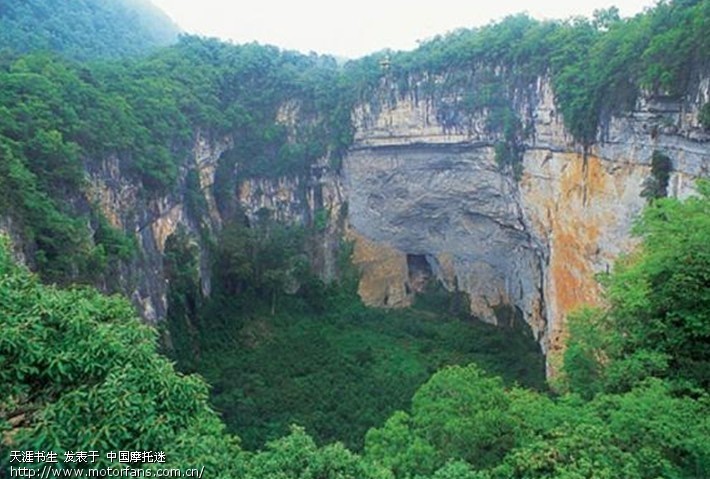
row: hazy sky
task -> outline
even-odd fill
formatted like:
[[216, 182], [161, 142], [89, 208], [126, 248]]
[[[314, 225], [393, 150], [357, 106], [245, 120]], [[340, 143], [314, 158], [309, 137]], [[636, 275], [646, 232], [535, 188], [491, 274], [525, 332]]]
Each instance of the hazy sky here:
[[616, 5], [624, 16], [633, 15], [654, 4], [655, 0], [539, 0], [535, 1], [507, 0], [488, 0], [484, 1], [466, 0], [290, 0], [152, 0], [187, 32], [230, 39], [237, 43], [256, 41], [307, 53], [313, 51], [351, 58], [355, 58], [387, 48], [398, 50], [415, 48], [417, 41], [461, 27], [479, 26], [513, 13], [526, 12], [537, 18], [564, 18], [574, 15], [590, 16], [595, 9]]

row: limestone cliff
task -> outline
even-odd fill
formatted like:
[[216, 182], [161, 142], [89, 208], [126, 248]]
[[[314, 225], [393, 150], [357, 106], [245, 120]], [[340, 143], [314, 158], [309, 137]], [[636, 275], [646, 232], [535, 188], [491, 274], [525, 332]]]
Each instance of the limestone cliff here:
[[[321, 215], [325, 220], [323, 225], [314, 233], [310, 250], [312, 264], [324, 279], [331, 280], [337, 276], [337, 259], [344, 228], [342, 190], [339, 177], [323, 165], [315, 165], [307, 176], [270, 179], [256, 178], [239, 178], [237, 171], [231, 172], [229, 205], [218, 205], [215, 193], [215, 181], [221, 156], [232, 146], [232, 139], [207, 140], [205, 136], [197, 133], [190, 155], [184, 159], [178, 184], [170, 193], [159, 196], [144, 195], [134, 178], [122, 171], [119, 158], [108, 158], [88, 168], [89, 186], [86, 200], [98, 205], [111, 224], [137, 239], [139, 252], [130, 264], [122, 264], [112, 287], [101, 285], [105, 290], [119, 290], [131, 297], [144, 318], [152, 324], [164, 319], [167, 311], [167, 294], [168, 286], [163, 262], [166, 240], [180, 228], [186, 231], [199, 248], [200, 277], [203, 293], [210, 294], [211, 260], [206, 238], [215, 238], [224, 223], [243, 213], [252, 222], [263, 212], [267, 210], [272, 218], [281, 222], [312, 225], [316, 216]], [[203, 197], [207, 209], [199, 214], [191, 210], [187, 197], [190, 193]], [[190, 171], [197, 174], [199, 191], [190, 192], [186, 178]]]
[[[513, 305], [518, 307], [529, 323], [536, 325], [536, 332], [542, 334], [543, 328], [538, 326], [544, 315], [540, 294], [542, 250], [526, 228], [515, 180], [501, 172], [495, 161], [490, 147], [459, 144], [423, 144], [379, 147], [372, 146], [356, 149], [346, 158], [344, 171], [350, 208], [350, 221], [355, 231], [372, 241], [384, 244], [383, 256], [390, 259], [391, 247], [405, 255], [424, 256], [432, 269], [451, 289], [459, 289], [470, 293], [472, 313], [485, 320], [496, 322], [495, 311], [498, 306]], [[404, 273], [399, 279], [400, 289], [412, 291], [406, 267]], [[373, 282], [369, 274], [378, 274], [376, 268], [365, 266], [363, 283]], [[383, 303], [387, 305], [406, 304], [405, 300]], [[439, 261], [445, 255], [450, 261]], [[372, 296], [371, 292], [365, 291], [364, 296]]]
[[[156, 322], [165, 317], [167, 305], [166, 300], [167, 286], [163, 266], [163, 254], [167, 238], [181, 226], [198, 238], [201, 228], [214, 232], [220, 227], [222, 220], [216, 206], [212, 189], [217, 163], [221, 155], [229, 146], [230, 140], [208, 141], [198, 132], [191, 154], [183, 164], [178, 185], [171, 193], [160, 196], [147, 196], [131, 176], [122, 171], [120, 161], [117, 157], [108, 158], [96, 163], [91, 162], [87, 168], [89, 184], [87, 199], [98, 205], [111, 224], [136, 238], [139, 246], [138, 254], [131, 264], [122, 265], [117, 285], [113, 287], [129, 295], [147, 321]], [[189, 211], [185, 200], [186, 176], [190, 170], [196, 172], [199, 183], [200, 194], [204, 195], [208, 210], [203, 218], [196, 218]], [[202, 286], [205, 291], [209, 292], [209, 259], [205, 245], [201, 245]]]
[[673, 160], [669, 194], [682, 197], [692, 193], [694, 180], [707, 175], [710, 164], [710, 138], [698, 127], [697, 107], [710, 99], [707, 76], [700, 75], [694, 89], [683, 98], [669, 99], [642, 95], [634, 110], [604, 122], [596, 143], [584, 149], [566, 132], [548, 78], [541, 78], [514, 95], [513, 106], [528, 130], [522, 146], [522, 175], [517, 178], [496, 162], [494, 147], [499, 138], [485, 128], [485, 111], [460, 123], [441, 111], [456, 98], [424, 96], [412, 80], [407, 92], [400, 92], [384, 78], [379, 98], [360, 104], [353, 114], [357, 129], [355, 144], [343, 165], [351, 226], [364, 243], [361, 261], [363, 265], [362, 297], [371, 303], [385, 306], [407, 304], [410, 277], [405, 266], [408, 255], [424, 256], [436, 276], [450, 288], [468, 292], [473, 313], [487, 321], [498, 322], [502, 305], [514, 308], [532, 328], [545, 351], [558, 352], [564, 338], [566, 314], [581, 304], [599, 302], [599, 291], [594, 275], [609, 268], [616, 257], [634, 244], [630, 232], [633, 221], [646, 202], [641, 193], [649, 175], [652, 152], [661, 151]]

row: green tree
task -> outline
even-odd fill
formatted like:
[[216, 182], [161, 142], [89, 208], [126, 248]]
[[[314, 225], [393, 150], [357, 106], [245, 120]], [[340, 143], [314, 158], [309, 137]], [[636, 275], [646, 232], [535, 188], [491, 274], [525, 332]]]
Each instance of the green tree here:
[[467, 366], [453, 366], [445, 368], [437, 373], [417, 391], [412, 402], [413, 420], [418, 432], [428, 441], [448, 457], [466, 460], [476, 468], [482, 468], [497, 463], [515, 444], [515, 430], [508, 412], [509, 402], [500, 379], [486, 376], [477, 366], [472, 364]]
[[302, 428], [292, 426], [290, 435], [278, 440], [268, 443], [265, 450], [251, 457], [248, 463], [245, 478], [250, 479], [282, 478], [305, 479], [391, 479], [391, 474], [387, 470], [370, 464], [364, 461], [358, 456], [350, 452], [338, 443], [318, 448], [313, 440], [305, 432]]
[[527, 393], [516, 393], [511, 397], [516, 418], [528, 426], [535, 425], [526, 436], [502, 461], [481, 475], [486, 478], [571, 478], [575, 477], [642, 478], [670, 477], [687, 478], [704, 477], [707, 473], [707, 458], [710, 451], [710, 442], [706, 439], [710, 424], [705, 418], [708, 406], [706, 397], [702, 400], [674, 397], [670, 385], [656, 378], [645, 382], [628, 393], [622, 394], [600, 394], [591, 402], [581, 401], [573, 396], [564, 396], [553, 402], [533, 398]]
[[167, 303], [168, 307], [166, 320], [168, 336], [167, 340], [172, 351], [178, 351], [186, 369], [191, 369], [192, 364], [200, 355], [198, 340], [199, 312], [203, 302], [199, 270], [197, 245], [183, 228], [179, 228], [166, 239], [163, 258], [166, 278], [168, 283]]
[[624, 395], [607, 394], [598, 396], [589, 406], [594, 415], [602, 419], [607, 426], [615, 444], [622, 450], [631, 452], [635, 457], [641, 477], [704, 477], [710, 473], [710, 443], [708, 439], [710, 431], [710, 421], [707, 416], [707, 395], [700, 402], [687, 397], [676, 397], [671, 384], [657, 379], [651, 379]]
[[509, 412], [510, 400], [506, 394], [501, 380], [484, 374], [474, 363], [467, 366], [450, 366], [439, 371], [419, 388], [412, 401], [412, 415], [398, 411], [388, 420], [383, 428], [370, 430], [366, 438], [366, 458], [391, 468], [398, 478], [414, 477], [418, 474], [431, 474], [450, 460], [466, 461], [473, 469], [484, 469], [498, 463], [516, 444], [516, 430], [514, 418]]
[[669, 184], [670, 174], [673, 168], [671, 159], [666, 155], [658, 151], [654, 151], [651, 160], [651, 176], [645, 181], [644, 188], [641, 195], [650, 200], [665, 197], [669, 194], [667, 190]]
[[710, 102], [706, 102], [701, 108], [699, 112], [698, 119], [699, 123], [703, 126], [706, 131], [710, 129]]
[[710, 291], [707, 287], [710, 268], [710, 247], [706, 240], [710, 234], [710, 184], [701, 181], [698, 185], [699, 195], [686, 200], [662, 199], [646, 210], [636, 231], [643, 239], [642, 254], [620, 264], [610, 279], [608, 289], [613, 321], [623, 337], [622, 354], [643, 348], [669, 357], [669, 374], [680, 380], [688, 380], [704, 389], [710, 386], [710, 345]]
[[21, 52], [53, 50], [75, 59], [114, 58], [143, 54], [174, 42], [177, 38], [178, 28], [165, 14], [147, 1], [139, 0], [116, 0], [98, 3], [85, 0], [23, 0], [6, 0], [0, 7], [0, 46]]
[[587, 477], [617, 479], [640, 479], [644, 477], [639, 472], [638, 459], [630, 452], [623, 450], [615, 445], [612, 437], [603, 425], [583, 423], [578, 425], [565, 425], [558, 429], [549, 431], [548, 435], [512, 452], [501, 464], [489, 471], [483, 477], [493, 479], [523, 479], [554, 478], [567, 479]]
[[486, 477], [485, 473], [475, 472], [469, 463], [464, 462], [466, 461], [455, 460], [453, 461], [449, 461], [435, 472], [431, 477], [431, 479], [482, 479]]
[[426, 439], [417, 434], [411, 417], [406, 412], [398, 411], [391, 416], [381, 428], [374, 428], [368, 431], [365, 440], [365, 455], [368, 460], [386, 467], [391, 470], [396, 478], [410, 478], [419, 474], [424, 475], [430, 474], [442, 463], [441, 453]]
[[[90, 289], [61, 290], [41, 285], [38, 279], [11, 263], [4, 240], [0, 252], [0, 429], [4, 430], [3, 449], [54, 451], [60, 453], [67, 450], [163, 450], [167, 444], [179, 451], [184, 432], [209, 430], [214, 437], [222, 436], [216, 443], [232, 444], [230, 455], [240, 453], [235, 443], [214, 422], [216, 417], [207, 404], [207, 387], [198, 377], [176, 374], [170, 362], [156, 353], [156, 335], [153, 329], [140, 323], [129, 304], [122, 299], [105, 297]], [[0, 467], [7, 471], [9, 458], [5, 451], [0, 459]], [[217, 448], [216, 453], [225, 454], [224, 447]], [[97, 465], [105, 465], [105, 456]]]

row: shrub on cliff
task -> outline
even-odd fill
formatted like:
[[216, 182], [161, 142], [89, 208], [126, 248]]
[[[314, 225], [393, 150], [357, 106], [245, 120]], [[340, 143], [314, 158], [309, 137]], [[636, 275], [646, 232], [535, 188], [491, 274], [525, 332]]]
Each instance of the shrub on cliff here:
[[706, 129], [704, 130], [710, 130], [710, 102], [704, 104], [700, 110], [698, 119], [700, 124]]

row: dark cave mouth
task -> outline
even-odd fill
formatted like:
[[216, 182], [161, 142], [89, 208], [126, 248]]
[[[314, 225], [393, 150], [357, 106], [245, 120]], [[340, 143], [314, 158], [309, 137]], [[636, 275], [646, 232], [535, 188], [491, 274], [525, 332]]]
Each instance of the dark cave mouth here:
[[432, 267], [428, 258], [427, 255], [419, 254], [407, 254], [406, 258], [408, 271], [408, 285], [407, 283], [408, 292], [419, 294], [423, 293], [427, 288], [427, 286], [434, 276]]

